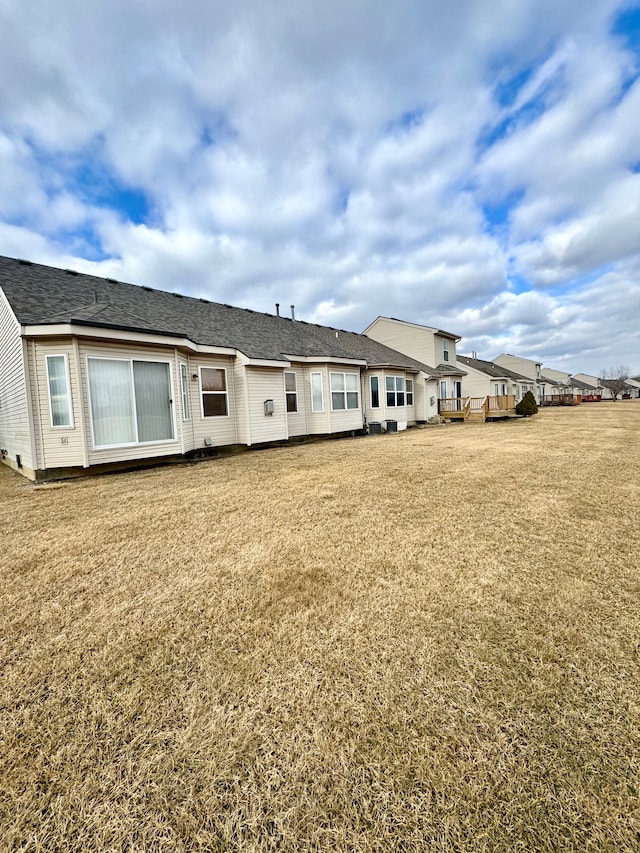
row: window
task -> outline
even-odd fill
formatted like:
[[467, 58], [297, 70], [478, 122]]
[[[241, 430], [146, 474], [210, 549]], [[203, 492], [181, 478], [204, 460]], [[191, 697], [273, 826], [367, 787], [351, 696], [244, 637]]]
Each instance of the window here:
[[285, 372], [284, 376], [285, 378], [286, 406], [286, 411], [289, 413], [294, 413], [298, 411], [297, 396], [297, 381], [296, 374], [292, 372]]
[[499, 389], [499, 385], [498, 383], [494, 383], [494, 396], [499, 396], [500, 392]]
[[406, 405], [413, 405], [413, 380], [407, 379], [406, 382]]
[[188, 379], [188, 369], [187, 364], [181, 362], [180, 367], [181, 386], [182, 406], [182, 410], [183, 420], [188, 421], [190, 417], [189, 388]]
[[404, 377], [400, 377], [386, 376], [386, 401], [387, 407], [405, 406], [405, 381]]
[[171, 392], [170, 365], [165, 362], [160, 362], [88, 357], [88, 372], [91, 421], [95, 448], [173, 440], [174, 435]]
[[322, 373], [318, 372], [312, 372], [310, 376], [311, 390], [311, 404], [312, 412], [316, 413], [323, 412], [324, 408], [323, 397], [323, 392]]
[[440, 385], [440, 399], [446, 399], [447, 397], [447, 385], [446, 380], [441, 380]]
[[449, 360], [449, 342], [447, 339], [443, 339], [443, 360], [446, 362], [450, 361]]
[[370, 402], [371, 408], [380, 408], [379, 382], [379, 376], [371, 376], [369, 382], [370, 380]]
[[216, 368], [200, 367], [200, 378], [202, 405], [202, 418], [228, 416], [228, 410], [226, 376], [226, 370], [222, 368]]
[[330, 373], [330, 382], [332, 410], [351, 410], [359, 408], [358, 377], [356, 374]]
[[46, 355], [50, 417], [51, 427], [73, 427], [73, 417], [67, 359], [67, 355]]

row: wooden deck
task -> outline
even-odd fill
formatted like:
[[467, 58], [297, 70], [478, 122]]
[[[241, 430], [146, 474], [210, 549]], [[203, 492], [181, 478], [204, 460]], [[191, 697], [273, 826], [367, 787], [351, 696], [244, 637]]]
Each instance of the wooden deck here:
[[451, 420], [461, 420], [465, 422], [483, 422], [493, 419], [516, 417], [515, 404], [515, 397], [511, 395], [487, 396], [481, 397], [465, 397], [441, 399], [438, 401], [439, 413], [441, 417]]
[[548, 395], [542, 397], [540, 403], [541, 406], [568, 406], [581, 404], [583, 397], [579, 394], [573, 394], [568, 393], [564, 394]]

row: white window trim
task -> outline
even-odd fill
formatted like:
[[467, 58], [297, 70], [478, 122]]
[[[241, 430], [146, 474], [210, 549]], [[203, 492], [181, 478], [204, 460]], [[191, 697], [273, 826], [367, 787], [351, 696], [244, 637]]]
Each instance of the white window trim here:
[[[380, 382], [380, 375], [371, 375], [369, 378], [369, 400], [371, 409], [381, 409], [381, 402], [380, 397], [381, 393]], [[372, 389], [371, 383], [374, 378], [378, 381], [378, 405], [376, 406], [373, 404]]]
[[180, 362], [180, 386], [182, 410], [182, 417], [183, 421], [187, 422], [191, 420], [191, 403], [189, 389], [189, 373], [188, 364], [185, 362]]
[[[406, 379], [404, 376], [396, 375], [387, 375], [385, 378], [385, 404], [387, 408], [403, 408], [407, 405], [406, 400]], [[386, 380], [391, 378], [394, 382], [394, 391], [392, 392], [387, 390]], [[405, 402], [401, 404], [398, 404], [397, 399], [398, 393], [402, 393], [405, 398]], [[394, 401], [393, 404], [389, 404], [387, 396], [388, 393], [393, 393], [394, 397]], [[398, 379], [405, 383], [402, 391], [398, 391]]]
[[[199, 383], [201, 416], [203, 420], [210, 421], [214, 419], [219, 420], [226, 418], [230, 418], [229, 391], [227, 369], [216, 365], [199, 365]], [[202, 369], [209, 369], [222, 370], [225, 375], [225, 392], [203, 392], [202, 387]], [[226, 415], [214, 415], [206, 416], [204, 413], [204, 404], [203, 395], [206, 394], [215, 394], [219, 396], [226, 395], [226, 407], [227, 411]]]
[[[175, 444], [177, 440], [177, 431], [175, 413], [175, 406], [173, 402], [173, 377], [172, 364], [169, 359], [145, 358], [140, 357], [120, 358], [108, 356], [87, 356], [87, 389], [89, 408], [89, 418], [93, 451], [99, 451], [129, 447], [144, 447], [154, 445], [162, 445]], [[145, 442], [137, 441], [106, 445], [96, 445], [94, 431], [91, 402], [91, 397], [88, 365], [91, 360], [128, 362], [130, 370], [134, 423], [136, 435], [138, 430], [137, 421], [137, 411], [134, 388], [133, 369], [133, 361], [140, 361], [167, 364], [169, 368], [169, 390], [172, 395], [171, 400], [171, 416], [173, 437], [169, 439], [162, 439]]]
[[[70, 380], [68, 355], [64, 353], [52, 353], [46, 355], [45, 360], [46, 364], [47, 382], [47, 388], [50, 422], [50, 428], [57, 430], [63, 430], [74, 429], [75, 427]], [[62, 425], [54, 425], [53, 420], [53, 410], [51, 396], [51, 392], [49, 368], [49, 358], [64, 358], [64, 371], [65, 375], [67, 404], [70, 423]]]
[[[285, 408], [286, 415], [300, 414], [298, 403], [298, 391], [297, 374], [293, 371], [284, 371]], [[286, 378], [288, 374], [294, 377], [295, 390], [293, 391], [287, 390], [286, 385]], [[295, 409], [291, 411], [288, 410], [288, 403], [287, 399], [288, 395], [295, 395]]]
[[[313, 371], [310, 375], [311, 406], [311, 412], [314, 413], [324, 413], [324, 399], [323, 376], [322, 371]], [[319, 387], [320, 389], [321, 405], [318, 410], [314, 405], [313, 382], [314, 375], [320, 378], [320, 383]]]
[[[331, 406], [331, 412], [353, 412], [361, 410], [360, 399], [360, 391], [358, 378], [358, 374], [354, 373], [341, 372], [337, 371], [331, 371], [329, 375], [329, 387]], [[344, 391], [333, 391], [331, 383], [331, 376], [340, 376], [344, 377], [344, 381], [345, 387]], [[333, 393], [340, 393], [344, 394], [345, 407], [341, 409], [335, 409], [333, 405]], [[353, 376], [356, 380], [356, 387], [355, 391], [348, 391], [346, 387], [346, 376]], [[358, 406], [349, 408], [348, 405], [348, 393], [356, 393], [358, 398]]]
[[445, 337], [443, 340], [443, 360], [448, 363], [450, 360], [449, 355], [450, 357], [449, 341]]

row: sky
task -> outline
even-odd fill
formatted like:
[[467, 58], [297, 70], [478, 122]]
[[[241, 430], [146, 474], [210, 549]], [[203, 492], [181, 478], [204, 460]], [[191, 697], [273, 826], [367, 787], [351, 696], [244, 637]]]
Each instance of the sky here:
[[594, 374], [621, 364], [640, 375], [640, 3], [609, 0], [281, 0], [90, 0], [0, 0], [0, 253], [272, 313], [276, 302], [300, 319], [360, 332], [379, 314], [442, 328], [462, 336], [457, 351], [490, 359], [505, 351], [541, 361], [549, 368]]

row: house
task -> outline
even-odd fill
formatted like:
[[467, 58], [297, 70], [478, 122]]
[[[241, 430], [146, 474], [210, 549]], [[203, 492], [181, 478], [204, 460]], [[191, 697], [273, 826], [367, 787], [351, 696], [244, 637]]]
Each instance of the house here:
[[456, 345], [461, 336], [432, 327], [388, 317], [378, 316], [362, 333], [368, 337], [422, 362], [436, 365], [434, 376], [437, 381], [437, 396], [439, 400], [462, 398], [462, 381], [465, 371], [457, 366]]
[[573, 375], [570, 380], [570, 384], [574, 391], [580, 394], [581, 402], [597, 402], [601, 401], [601, 395], [602, 391], [601, 387], [594, 385], [583, 380], [578, 379]]
[[604, 386], [601, 379], [595, 376], [583, 373], [578, 373], [573, 375], [572, 379], [576, 382], [586, 385], [590, 389], [595, 389], [590, 396], [599, 397], [600, 400], [611, 400], [612, 396], [610, 390]]
[[541, 396], [541, 405], [578, 405], [581, 401], [581, 395], [571, 383], [571, 374], [566, 372], [549, 368], [542, 368], [541, 373], [541, 380], [545, 385], [544, 393]]
[[0, 256], [0, 455], [7, 464], [35, 480], [216, 452], [218, 448], [285, 441], [297, 436], [349, 434], [361, 430], [372, 420], [390, 428], [427, 419], [437, 412], [435, 399], [438, 370], [363, 335], [181, 295]]
[[547, 384], [542, 376], [542, 363], [526, 358], [505, 353], [503, 353], [493, 358], [493, 363], [509, 369], [534, 381], [535, 385], [533, 391], [537, 404], [540, 405], [542, 399], [545, 395]]
[[632, 398], [640, 398], [640, 375], [635, 377], [630, 377], [627, 381], [627, 385], [629, 386], [630, 392]]
[[527, 391], [534, 391], [536, 384], [534, 380], [495, 363], [474, 357], [458, 356], [458, 363], [468, 371], [463, 383], [463, 391], [465, 395], [476, 396], [484, 395], [495, 396], [512, 395], [516, 403], [520, 401]]

